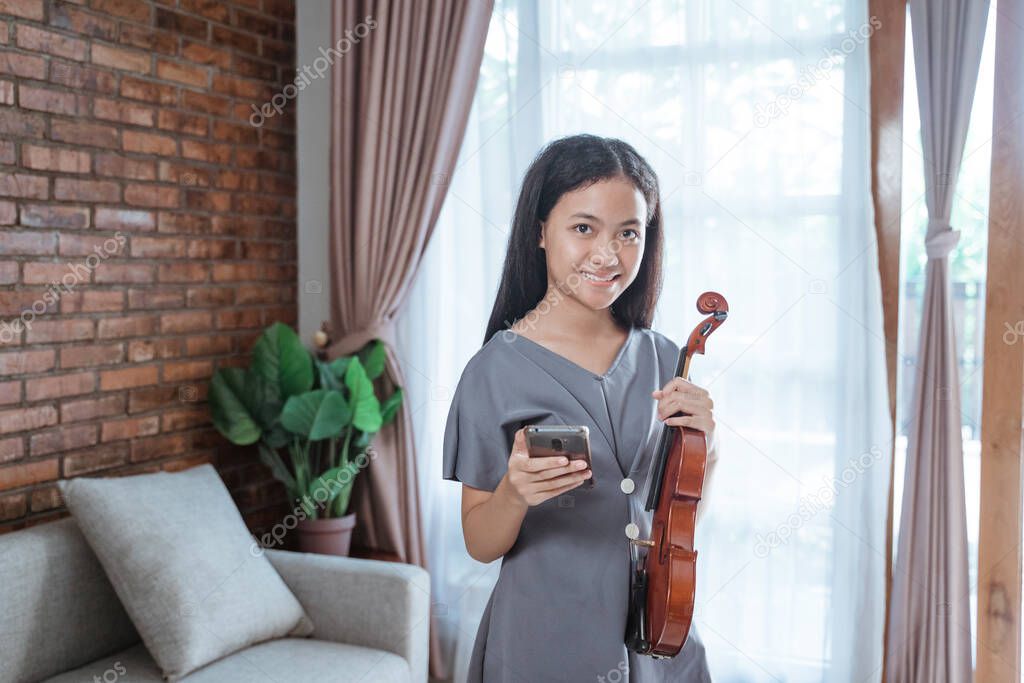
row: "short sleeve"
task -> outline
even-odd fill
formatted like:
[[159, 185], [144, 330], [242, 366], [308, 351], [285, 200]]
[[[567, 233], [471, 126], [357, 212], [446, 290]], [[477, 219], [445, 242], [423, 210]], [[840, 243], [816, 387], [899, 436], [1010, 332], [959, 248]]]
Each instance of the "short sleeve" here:
[[458, 481], [478, 489], [494, 491], [507, 471], [508, 460], [513, 442], [503, 426], [499, 407], [493, 402], [495, 394], [467, 366], [456, 389], [445, 426], [443, 448], [443, 478]]

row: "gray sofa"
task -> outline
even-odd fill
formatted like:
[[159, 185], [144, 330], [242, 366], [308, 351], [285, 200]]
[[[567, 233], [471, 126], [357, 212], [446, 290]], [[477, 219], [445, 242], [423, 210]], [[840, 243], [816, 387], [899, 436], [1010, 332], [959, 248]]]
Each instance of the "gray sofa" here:
[[[214, 662], [180, 680], [190, 683], [225, 683], [259, 681], [314, 682], [357, 681], [390, 683], [427, 680], [428, 638], [430, 599], [428, 573], [417, 566], [267, 549], [268, 558], [316, 625], [312, 638], [285, 638], [258, 644]], [[69, 518], [0, 536], [0, 683], [55, 682], [149, 683], [163, 680], [100, 565], [74, 520]]]

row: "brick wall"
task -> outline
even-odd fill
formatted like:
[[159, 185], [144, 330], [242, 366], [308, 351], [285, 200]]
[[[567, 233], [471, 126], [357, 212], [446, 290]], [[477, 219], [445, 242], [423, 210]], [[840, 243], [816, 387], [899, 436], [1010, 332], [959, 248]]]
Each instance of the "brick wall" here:
[[280, 520], [286, 496], [249, 449], [231, 448], [210, 424], [206, 400], [208, 380], [219, 366], [248, 364], [247, 352], [263, 328], [276, 320], [296, 325], [296, 288], [294, 104], [256, 128], [249, 116], [294, 77], [294, 6], [292, 0], [180, 1], [102, 0], [0, 0], [0, 533], [66, 515], [53, 482], [60, 477], [182, 469], [203, 462], [214, 462], [254, 531]]

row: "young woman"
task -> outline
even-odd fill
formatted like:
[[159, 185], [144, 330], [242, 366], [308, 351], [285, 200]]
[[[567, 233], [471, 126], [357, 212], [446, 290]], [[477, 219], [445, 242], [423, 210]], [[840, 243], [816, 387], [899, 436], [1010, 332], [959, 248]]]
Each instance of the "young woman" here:
[[[619, 140], [580, 134], [552, 142], [533, 161], [523, 181], [499, 289], [482, 348], [469, 361], [457, 386], [445, 429], [443, 453], [444, 478], [461, 481], [464, 542], [471, 556], [484, 563], [502, 558], [499, 577], [478, 629], [468, 677], [472, 683], [710, 681], [702, 644], [693, 626], [685, 646], [675, 658], [658, 660], [630, 652], [624, 645], [629, 589], [629, 547], [624, 527], [634, 521], [648, 538], [651, 514], [643, 509], [646, 477], [663, 424], [689, 426], [706, 432], [710, 446], [702, 509], [716, 456], [711, 398], [706, 390], [673, 375], [680, 346], [650, 327], [662, 280], [663, 227], [657, 178], [650, 166], [631, 146]], [[537, 423], [589, 426], [593, 471], [557, 457], [528, 457], [523, 428]], [[595, 488], [577, 488], [591, 477]], [[669, 417], [682, 410], [688, 417]]]

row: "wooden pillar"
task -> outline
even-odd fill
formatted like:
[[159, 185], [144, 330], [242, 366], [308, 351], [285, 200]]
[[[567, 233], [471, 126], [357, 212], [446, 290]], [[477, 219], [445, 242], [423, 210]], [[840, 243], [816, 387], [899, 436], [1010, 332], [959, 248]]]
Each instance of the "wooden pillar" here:
[[1024, 410], [1024, 216], [1024, 98], [1024, 0], [999, 0], [996, 20], [995, 81], [986, 289], [981, 441], [981, 458], [976, 681], [1016, 683], [1020, 682], [1022, 552], [1022, 421]]
[[[880, 26], [872, 35], [869, 42], [870, 72], [872, 193], [882, 296], [890, 417], [894, 437], [897, 433], [896, 418], [897, 377], [899, 368], [897, 355], [899, 311], [901, 202], [902, 198], [902, 157], [905, 38], [907, 13], [905, 0], [869, 0], [869, 15], [878, 19]], [[880, 636], [885, 644], [888, 632], [888, 610], [892, 579], [893, 515], [894, 492], [892, 487], [895, 438], [890, 453], [890, 480], [886, 542], [886, 610], [885, 629]], [[885, 680], [887, 657], [885, 652], [881, 680]]]

